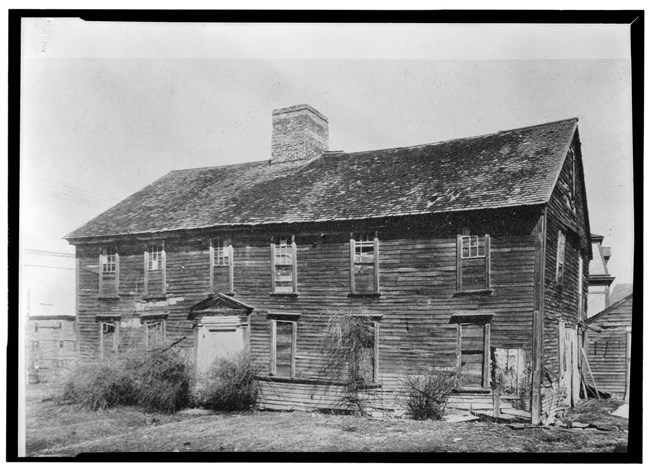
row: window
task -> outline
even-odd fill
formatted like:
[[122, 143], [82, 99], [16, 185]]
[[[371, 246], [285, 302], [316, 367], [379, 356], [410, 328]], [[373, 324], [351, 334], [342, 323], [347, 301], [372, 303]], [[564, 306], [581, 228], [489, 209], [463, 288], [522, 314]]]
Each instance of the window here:
[[147, 351], [149, 351], [162, 343], [166, 338], [166, 320], [161, 320], [147, 321], [144, 323], [145, 333], [145, 347]]
[[464, 291], [484, 290], [489, 289], [490, 283], [490, 236], [486, 234], [481, 236], [477, 235], [469, 235], [468, 231], [466, 228], [463, 235], [458, 235], [457, 240], [457, 291]]
[[490, 341], [489, 337], [490, 327], [489, 323], [482, 324], [472, 323], [459, 323], [458, 328], [458, 365], [460, 373], [460, 388], [487, 388], [490, 386], [489, 381], [490, 364], [489, 359], [489, 345]]
[[270, 370], [270, 375], [295, 378], [295, 359], [296, 351], [297, 321], [288, 321], [273, 319], [271, 322], [271, 347]]
[[114, 353], [118, 352], [119, 338], [119, 322], [115, 321], [99, 321], [100, 331], [100, 354], [103, 359], [106, 352], [110, 352]]
[[358, 316], [360, 317], [353, 317], [357, 324], [355, 328], [359, 333], [359, 340], [356, 344], [358, 345], [354, 352], [350, 367], [351, 378], [358, 382], [367, 383], [372, 383], [377, 381], [378, 369], [377, 357], [378, 335], [379, 324], [371, 319]]
[[34, 331], [37, 332], [39, 331], [39, 324], [38, 322], [34, 322]]
[[119, 256], [116, 248], [114, 247], [101, 248], [99, 259], [99, 263], [100, 267], [99, 272], [99, 297], [117, 297], [119, 294]]
[[379, 241], [376, 233], [374, 236], [366, 235], [359, 235], [355, 238], [352, 234], [350, 241], [350, 286], [352, 294], [379, 294]]
[[144, 296], [163, 296], [166, 292], [166, 259], [165, 242], [150, 244], [144, 254]]
[[556, 282], [561, 283], [563, 282], [564, 275], [565, 269], [565, 262], [566, 240], [566, 236], [561, 230], [558, 233], [557, 255], [556, 272]]
[[272, 285], [273, 293], [280, 294], [293, 294], [297, 293], [297, 250], [294, 235], [290, 238], [286, 237], [279, 238], [277, 243], [271, 243], [272, 261]]
[[150, 245], [148, 252], [149, 256], [148, 257], [148, 270], [153, 271], [161, 269], [162, 265], [162, 254], [163, 250], [160, 245]]
[[108, 248], [103, 250], [102, 255], [100, 255], [100, 261], [102, 269], [102, 273], [115, 273], [117, 264], [117, 252], [115, 248]]
[[230, 294], [234, 294], [234, 263], [233, 258], [234, 251], [230, 240], [216, 239], [210, 241], [210, 290], [212, 293], [221, 291]]

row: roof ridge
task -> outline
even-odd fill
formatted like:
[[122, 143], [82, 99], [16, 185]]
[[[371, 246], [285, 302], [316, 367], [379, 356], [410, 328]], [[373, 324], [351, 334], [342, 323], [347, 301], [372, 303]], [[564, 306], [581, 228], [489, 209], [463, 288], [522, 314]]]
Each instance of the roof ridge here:
[[265, 159], [263, 160], [257, 160], [249, 162], [235, 163], [220, 165], [205, 166], [199, 167], [181, 169], [171, 170], [166, 174], [173, 173], [200, 170], [206, 169], [223, 168], [250, 165], [264, 163], [268, 163], [269, 159]]
[[464, 141], [494, 136], [511, 132], [536, 128], [564, 122], [573, 121], [577, 122], [579, 120], [576, 116], [571, 118], [567, 118], [523, 127], [511, 129], [501, 130], [494, 132], [472, 136], [462, 137], [426, 143], [424, 144], [418, 144], [410, 146], [403, 146], [365, 150], [353, 152], [341, 152], [346, 155], [356, 155], [380, 151], [387, 151], [403, 149], [412, 149], [438, 145], [456, 141]]

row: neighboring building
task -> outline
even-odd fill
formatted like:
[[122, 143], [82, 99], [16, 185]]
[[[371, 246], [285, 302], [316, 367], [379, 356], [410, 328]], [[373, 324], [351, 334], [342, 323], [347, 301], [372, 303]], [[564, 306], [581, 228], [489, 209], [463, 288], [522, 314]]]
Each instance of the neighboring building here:
[[633, 302], [633, 294], [631, 293], [622, 299], [614, 303], [606, 309], [588, 319], [586, 332], [587, 338], [587, 354], [591, 370], [598, 390], [606, 392], [617, 398], [621, 398], [629, 402], [631, 347], [631, 337]]
[[616, 284], [611, 292], [609, 298], [611, 306], [629, 295], [633, 293], [633, 283], [625, 283], [623, 284]]
[[589, 288], [587, 312], [590, 317], [600, 312], [609, 307], [610, 303], [610, 287], [615, 277], [609, 274], [607, 264], [611, 255], [611, 248], [601, 246], [604, 238], [602, 235], [591, 234], [593, 259], [591, 261], [589, 267]]
[[42, 315], [40, 316], [30, 316], [27, 325], [26, 341], [27, 355], [27, 369], [30, 382], [46, 380], [62, 368], [69, 366], [76, 357], [76, 319], [74, 315]]
[[500, 381], [500, 389], [522, 400], [536, 423], [561, 403], [574, 404], [579, 395], [578, 324], [583, 319], [591, 245], [577, 118], [486, 135], [410, 147], [350, 153], [328, 151], [328, 119], [310, 106], [302, 105], [273, 111], [272, 159], [227, 166], [173, 171], [65, 237], [76, 246], [78, 262], [78, 324], [80, 347], [84, 354], [122, 349], [126, 335], [145, 343], [157, 338], [177, 341], [193, 353], [199, 370], [206, 370], [214, 359], [246, 348], [261, 366], [262, 408], [309, 410], [335, 407], [344, 387], [330, 372], [323, 338], [333, 318], [346, 318], [359, 324], [364, 336], [358, 358], [345, 369], [367, 396], [370, 408], [389, 412], [403, 408], [403, 375], [436, 363], [459, 369], [462, 381], [453, 401], [458, 406], [492, 408], [492, 388]]

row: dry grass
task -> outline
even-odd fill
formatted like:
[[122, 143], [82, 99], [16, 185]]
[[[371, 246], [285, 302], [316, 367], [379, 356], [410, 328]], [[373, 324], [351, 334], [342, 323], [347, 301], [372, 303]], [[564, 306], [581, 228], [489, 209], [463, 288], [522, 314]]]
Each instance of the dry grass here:
[[132, 407], [123, 407], [95, 412], [81, 411], [69, 405], [57, 406], [54, 401], [44, 401], [32, 392], [28, 401], [28, 418], [27, 449], [30, 456], [76, 455], [82, 452], [165, 452], [177, 451], [212, 452], [226, 451], [269, 452], [387, 452], [609, 452], [626, 451], [627, 431], [606, 432], [590, 429], [538, 428], [512, 429], [503, 424], [484, 422], [449, 423], [438, 421], [420, 421], [393, 419], [372, 419], [364, 417], [302, 413], [259, 412], [215, 413], [199, 415], [183, 412], [172, 415], [154, 413], [146, 414]]

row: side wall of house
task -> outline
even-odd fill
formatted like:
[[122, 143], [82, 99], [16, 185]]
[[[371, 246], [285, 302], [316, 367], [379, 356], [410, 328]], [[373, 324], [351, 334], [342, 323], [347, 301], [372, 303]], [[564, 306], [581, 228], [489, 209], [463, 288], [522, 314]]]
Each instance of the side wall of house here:
[[605, 391], [618, 398], [623, 398], [626, 390], [628, 361], [628, 341], [630, 337], [627, 332], [631, 330], [633, 300], [632, 296], [619, 303], [590, 323], [587, 328], [587, 342], [586, 349], [591, 369], [599, 391]]
[[[565, 330], [575, 329], [580, 319], [586, 319], [584, 307], [588, 292], [589, 260], [589, 228], [586, 219], [586, 200], [584, 196], [584, 179], [579, 147], [579, 143], [576, 136], [571, 146], [572, 150], [566, 158], [556, 186], [553, 191], [547, 210], [544, 316], [543, 347], [543, 373], [542, 410], [547, 411], [556, 404], [562, 391], [557, 387], [560, 376], [560, 351], [562, 347], [559, 340], [561, 327], [559, 323], [563, 322]], [[564, 273], [560, 282], [557, 281], [558, 259], [558, 242], [560, 231], [566, 236], [564, 263]], [[575, 159], [575, 183], [574, 198], [570, 197], [570, 189], [574, 182], [572, 157]], [[579, 292], [579, 266], [582, 262], [582, 296]], [[581, 342], [579, 337], [577, 341], [579, 347]]]

